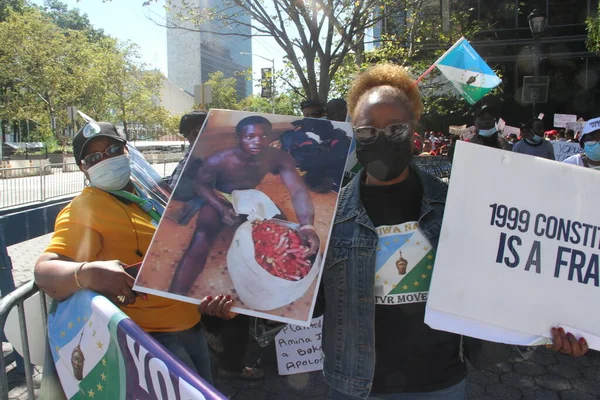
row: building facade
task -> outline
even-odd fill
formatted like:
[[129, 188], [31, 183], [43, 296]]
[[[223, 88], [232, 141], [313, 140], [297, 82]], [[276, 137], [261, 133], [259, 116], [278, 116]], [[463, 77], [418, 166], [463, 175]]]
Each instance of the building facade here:
[[[219, 71], [223, 72], [226, 78], [234, 77], [238, 81], [236, 86], [238, 99], [242, 99], [252, 93], [252, 82], [247, 79], [247, 73], [252, 69], [252, 45], [250, 24], [251, 20], [250, 16], [241, 10], [228, 10], [232, 14], [237, 14], [236, 18], [241, 24], [225, 24], [221, 21], [207, 21], [202, 23], [199, 28], [195, 28], [193, 24], [177, 20], [176, 11], [167, 12], [167, 23], [170, 27], [167, 31], [168, 78], [176, 85], [190, 93], [194, 93], [194, 86], [206, 82], [209, 78], [209, 74]], [[219, 9], [222, 0], [189, 0], [184, 3], [195, 6], [199, 10]], [[175, 6], [172, 10], [177, 10], [182, 4], [182, 0], [177, 0], [170, 2]], [[176, 29], [178, 27], [187, 29]]]
[[[425, 0], [421, 13], [426, 12], [436, 16], [435, 21], [441, 21], [440, 28], [442, 32], [460, 32], [459, 27], [453, 26], [450, 16], [459, 6], [462, 13], [467, 11], [471, 21], [487, 27], [467, 39], [490, 66], [499, 72], [503, 80], [499, 96], [488, 96], [481, 101], [498, 107], [504, 120], [510, 125], [517, 125], [540, 113], [545, 113], [544, 121], [547, 128], [553, 127], [553, 114], [573, 114], [585, 119], [600, 115], [600, 55], [588, 51], [586, 47], [587, 34], [585, 20], [597, 14], [598, 0], [534, 0], [530, 1], [512, 0]], [[536, 63], [538, 67], [538, 75], [550, 77], [547, 103], [533, 105], [522, 101], [523, 76], [534, 76]], [[379, 35], [384, 32], [395, 33], [401, 29], [407, 15], [400, 12], [374, 26], [371, 34], [376, 46]], [[535, 52], [535, 42], [526, 17], [535, 9], [547, 15], [547, 26]], [[456, 121], [457, 125], [469, 121]], [[429, 19], [427, 15], [420, 15], [424, 19]]]
[[[502, 75], [502, 92], [500, 108], [508, 123], [516, 124], [541, 112], [545, 114], [544, 122], [547, 128], [553, 127], [553, 114], [574, 114], [586, 120], [600, 115], [600, 57], [586, 49], [587, 34], [585, 22], [588, 17], [595, 15], [598, 8], [598, 0], [553, 0], [520, 2], [511, 0], [499, 1], [467, 0], [474, 11], [475, 18], [481, 19], [491, 15], [495, 16], [496, 23], [492, 30], [483, 31], [470, 40], [472, 45], [487, 62], [491, 66], [499, 70]], [[522, 102], [523, 76], [534, 76], [536, 62], [539, 67], [539, 76], [549, 76], [549, 87], [547, 103], [533, 105]], [[545, 13], [547, 17], [547, 26], [543, 35], [540, 39], [537, 53], [527, 18], [534, 8]]]

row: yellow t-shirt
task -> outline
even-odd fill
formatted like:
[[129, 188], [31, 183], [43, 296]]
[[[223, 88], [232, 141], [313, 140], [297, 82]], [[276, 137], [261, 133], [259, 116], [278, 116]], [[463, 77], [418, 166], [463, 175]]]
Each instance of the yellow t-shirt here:
[[[141, 262], [142, 258], [137, 253], [138, 248], [145, 255], [156, 229], [150, 216], [139, 208], [136, 204], [125, 204], [108, 193], [93, 187], [86, 187], [83, 192], [61, 211], [56, 220], [54, 235], [46, 251], [68, 257], [78, 262], [118, 260], [130, 265]], [[145, 331], [154, 332], [176, 332], [189, 329], [201, 321], [196, 305], [156, 296], [149, 295], [147, 300], [138, 298], [134, 305], [122, 307], [123, 311]]]

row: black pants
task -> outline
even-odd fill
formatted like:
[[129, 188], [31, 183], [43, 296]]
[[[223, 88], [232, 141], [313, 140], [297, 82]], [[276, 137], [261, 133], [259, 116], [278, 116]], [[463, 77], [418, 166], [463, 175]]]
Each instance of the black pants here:
[[207, 331], [220, 336], [224, 351], [218, 356], [221, 369], [232, 372], [241, 372], [245, 366], [245, 359], [247, 350], [249, 330], [250, 317], [243, 315], [238, 315], [234, 318], [230, 320], [225, 320], [220, 318], [202, 315], [202, 323]]

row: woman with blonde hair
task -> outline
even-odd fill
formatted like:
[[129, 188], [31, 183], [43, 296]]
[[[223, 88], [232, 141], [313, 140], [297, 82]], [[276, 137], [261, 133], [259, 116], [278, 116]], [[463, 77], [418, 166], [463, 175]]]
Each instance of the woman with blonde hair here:
[[[498, 363], [507, 355], [509, 349], [502, 345], [480, 341], [429, 328], [424, 322], [425, 307], [438, 243], [448, 185], [410, 164], [413, 154], [413, 133], [424, 108], [417, 87], [404, 68], [390, 64], [381, 64], [370, 68], [359, 75], [353, 83], [348, 96], [348, 109], [355, 127], [356, 155], [363, 168], [341, 192], [322, 279], [325, 308], [323, 340], [324, 370], [332, 399], [400, 399], [405, 400], [438, 399], [453, 400], [464, 399], [467, 373], [463, 353], [476, 366], [483, 366], [483, 357]], [[554, 350], [578, 356], [587, 352], [587, 344], [559, 330], [553, 330]]]

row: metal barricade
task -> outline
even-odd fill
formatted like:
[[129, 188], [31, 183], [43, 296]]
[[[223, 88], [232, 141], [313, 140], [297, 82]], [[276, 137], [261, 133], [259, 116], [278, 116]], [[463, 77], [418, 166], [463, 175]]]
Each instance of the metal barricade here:
[[[24, 370], [28, 396], [29, 400], [34, 400], [33, 373], [33, 368], [31, 361], [25, 316], [26, 311], [24, 305], [25, 300], [37, 293], [39, 290], [33, 280], [4, 296], [0, 301], [0, 331], [4, 331], [6, 320], [10, 312], [15, 306], [18, 307], [18, 316], [21, 340], [23, 347]], [[14, 349], [10, 355], [0, 357], [0, 400], [9, 400], [9, 388], [8, 377], [6, 367], [13, 362], [16, 355]], [[45, 333], [47, 330], [47, 314], [46, 297], [44, 293], [40, 292], [40, 306], [42, 309], [43, 328]]]
[[437, 177], [444, 180], [448, 180], [450, 177], [452, 165], [449, 158], [442, 156], [422, 156], [418, 157], [414, 157], [413, 160], [414, 164], [421, 170]]
[[76, 163], [66, 163], [64, 164], [49, 164], [44, 167], [44, 171], [42, 187], [42, 201], [49, 199], [73, 194], [81, 192], [84, 187], [85, 178], [79, 167]]
[[[44, 201], [50, 199], [76, 194], [82, 191], [84, 187], [85, 178], [76, 163], [64, 163], [60, 164], [48, 164], [42, 167], [37, 166], [14, 168], [0, 168], [0, 209]], [[178, 158], [164, 156], [153, 161], [152, 167], [163, 177], [170, 176], [179, 162]]]
[[4, 168], [0, 169], [0, 208], [10, 207], [40, 201], [43, 184], [42, 179], [42, 169], [36, 165], [31, 167], [9, 168]]

